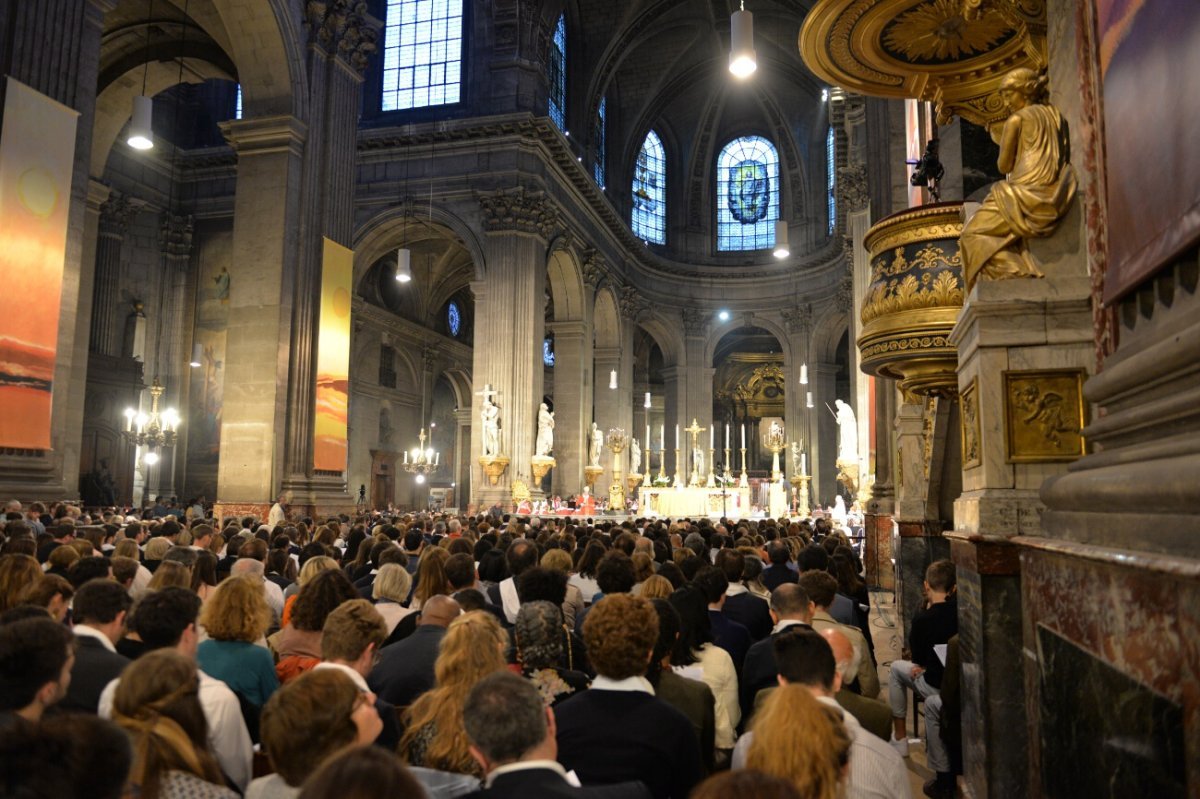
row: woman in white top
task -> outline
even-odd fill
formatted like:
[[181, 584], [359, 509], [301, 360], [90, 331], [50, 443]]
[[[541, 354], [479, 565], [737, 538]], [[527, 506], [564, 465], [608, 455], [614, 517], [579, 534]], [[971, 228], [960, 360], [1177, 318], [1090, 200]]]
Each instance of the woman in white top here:
[[412, 577], [404, 567], [394, 563], [387, 563], [380, 568], [375, 578], [373, 586], [373, 596], [376, 608], [387, 624], [387, 630], [389, 637], [401, 620], [417, 611], [402, 604], [407, 600], [412, 585]]
[[681, 629], [671, 661], [675, 671], [682, 676], [703, 681], [712, 690], [715, 700], [715, 748], [719, 751], [732, 749], [736, 741], [736, 730], [741, 714], [738, 693], [738, 678], [732, 659], [726, 651], [713, 643], [707, 602], [697, 589], [686, 587], [675, 592], [668, 600], [680, 615]]
[[569, 578], [569, 584], [577, 587], [580, 591], [585, 605], [590, 605], [595, 595], [601, 592], [596, 577], [595, 571], [600, 561], [606, 553], [604, 545], [597, 541], [590, 541], [585, 548], [576, 566], [575, 571]]

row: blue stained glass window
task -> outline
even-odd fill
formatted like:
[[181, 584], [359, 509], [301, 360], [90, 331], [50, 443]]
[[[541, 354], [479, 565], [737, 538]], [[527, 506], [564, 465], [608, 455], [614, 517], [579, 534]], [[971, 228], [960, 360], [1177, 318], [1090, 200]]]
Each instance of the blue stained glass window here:
[[827, 198], [828, 234], [832, 236], [836, 226], [836, 200], [835, 196], [836, 160], [835, 133], [831, 125], [827, 133], [826, 146], [827, 168]]
[[777, 152], [773, 144], [763, 137], [751, 136], [733, 139], [719, 153], [717, 168], [717, 209], [718, 251], [742, 251], [768, 249], [774, 246], [774, 223], [779, 217], [779, 165]]
[[565, 15], [560, 15], [557, 22], [550, 50], [548, 67], [549, 89], [549, 116], [560, 129], [566, 131], [566, 40]]
[[387, 0], [383, 55], [382, 110], [387, 111], [459, 103], [461, 93], [463, 18], [463, 0]]
[[594, 139], [596, 144], [596, 151], [594, 165], [594, 178], [599, 187], [604, 188], [606, 184], [605, 167], [606, 146], [605, 142], [606, 122], [606, 98], [602, 97], [599, 104], [596, 122], [596, 131]]
[[551, 338], [548, 337], [544, 339], [543, 346], [543, 362], [546, 367], [554, 367], [555, 363], [555, 354], [553, 348], [553, 342]]
[[243, 118], [243, 96], [241, 87], [239, 82], [236, 88], [235, 108], [234, 113], [234, 118], [239, 120]]
[[461, 330], [461, 313], [458, 305], [456, 301], [451, 301], [448, 306], [447, 311], [447, 323], [448, 329], [452, 337], [457, 337]]
[[652, 130], [646, 135], [636, 160], [632, 185], [632, 198], [631, 227], [634, 234], [645, 241], [657, 244], [665, 244], [665, 195], [666, 183], [665, 151], [660, 137]]

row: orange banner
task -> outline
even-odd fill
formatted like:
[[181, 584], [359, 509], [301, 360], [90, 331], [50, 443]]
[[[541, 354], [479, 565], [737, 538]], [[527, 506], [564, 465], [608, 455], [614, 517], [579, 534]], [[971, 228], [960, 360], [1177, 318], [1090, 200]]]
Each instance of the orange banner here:
[[0, 149], [0, 282], [7, 297], [14, 298], [0, 315], [0, 447], [50, 450], [52, 398], [76, 130], [77, 112], [8, 77]]
[[325, 237], [323, 250], [321, 302], [319, 321], [316, 381], [316, 400], [314, 456], [314, 469], [324, 471], [345, 472], [347, 461], [348, 376], [351, 322], [350, 316], [353, 273], [353, 252]]

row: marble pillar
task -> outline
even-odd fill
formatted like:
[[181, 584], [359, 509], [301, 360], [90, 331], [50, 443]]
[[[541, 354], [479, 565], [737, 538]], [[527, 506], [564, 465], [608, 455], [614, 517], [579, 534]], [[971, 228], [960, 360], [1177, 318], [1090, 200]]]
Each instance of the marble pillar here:
[[829, 409], [834, 407], [837, 364], [819, 362], [809, 364], [809, 389], [813, 394], [813, 409], [807, 409], [812, 440], [809, 459], [812, 476], [811, 493], [813, 507], [832, 505], [840, 486], [836, 479], [837, 472], [836, 463], [838, 444], [838, 428], [835, 418]]
[[455, 473], [450, 477], [454, 483], [454, 505], [465, 513], [471, 496], [471, 478], [473, 471], [470, 459], [470, 451], [472, 420], [470, 407], [455, 409], [454, 414], [456, 427], [454, 460], [455, 466]]
[[284, 116], [228, 121], [222, 126], [238, 157], [232, 245], [228, 338], [218, 474], [217, 505], [267, 507], [280, 489], [283, 469], [284, 431], [287, 415], [288, 360], [292, 344], [291, 321], [300, 219], [300, 186], [305, 127], [297, 118]]
[[112, 356], [120, 355], [123, 324], [118, 325], [119, 290], [120, 284], [121, 250], [130, 221], [141, 205], [122, 195], [111, 194], [100, 208], [98, 231], [95, 247], [95, 265], [91, 327], [90, 332], [90, 351]]
[[[684, 387], [686, 383], [686, 368], [679, 366], [673, 366], [662, 369], [665, 386], [663, 425], [663, 445], [666, 464], [665, 472], [668, 478], [673, 480], [676, 472], [675, 436], [676, 424], [679, 428], [679, 440], [681, 480], [686, 483], [686, 475], [682, 475], [682, 467], [686, 460], [686, 438], [682, 430], [691, 421], [686, 419], [687, 407], [687, 399]], [[736, 452], [737, 442], [735, 434], [734, 439], [735, 457], [739, 457], [735, 474], [740, 470], [740, 458]]]
[[[593, 351], [595, 380], [593, 397], [594, 419], [602, 434], [606, 437], [609, 430], [621, 426], [622, 399], [625, 392], [620, 386], [621, 360], [621, 352], [619, 347], [607, 348], [596, 347]], [[613, 458], [608, 450], [603, 449], [599, 465], [605, 469], [596, 479], [593, 489], [594, 496], [607, 498], [612, 480], [611, 464]], [[618, 389], [610, 389], [610, 377], [613, 370], [618, 372]], [[585, 430], [585, 436], [590, 430], [590, 423]], [[587, 452], [590, 453], [590, 441]]]
[[586, 435], [592, 416], [592, 338], [589, 325], [582, 321], [552, 322], [555, 351], [554, 419], [555, 423], [553, 456], [556, 462], [551, 475], [552, 493], [565, 497], [580, 492], [584, 483], [583, 469], [587, 461]]

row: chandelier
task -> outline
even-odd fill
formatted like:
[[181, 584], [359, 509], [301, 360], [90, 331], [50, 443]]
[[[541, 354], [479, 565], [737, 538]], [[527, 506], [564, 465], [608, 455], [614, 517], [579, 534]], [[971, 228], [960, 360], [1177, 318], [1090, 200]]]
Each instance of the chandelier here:
[[176, 442], [177, 430], [181, 420], [177, 411], [173, 408], [167, 408], [160, 413], [159, 404], [165, 389], [156, 375], [150, 388], [151, 406], [149, 416], [131, 407], [125, 410], [126, 427], [122, 434], [123, 439], [137, 447], [146, 446], [152, 451], [147, 454], [147, 460], [152, 463], [157, 461], [156, 449], [173, 446]]
[[[424, 483], [427, 475], [432, 475], [437, 469], [440, 463], [440, 454], [431, 447], [426, 448], [425, 444], [427, 436], [424, 428], [421, 428], [419, 436], [419, 445], [404, 453], [403, 467], [407, 472], [415, 474], [417, 484]], [[431, 445], [431, 433], [429, 437]]]

